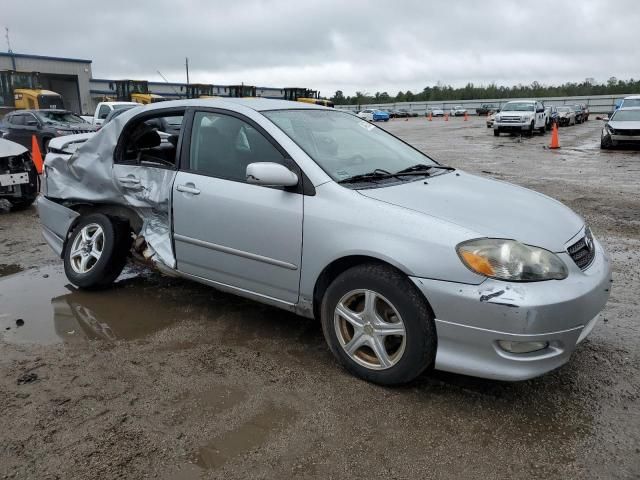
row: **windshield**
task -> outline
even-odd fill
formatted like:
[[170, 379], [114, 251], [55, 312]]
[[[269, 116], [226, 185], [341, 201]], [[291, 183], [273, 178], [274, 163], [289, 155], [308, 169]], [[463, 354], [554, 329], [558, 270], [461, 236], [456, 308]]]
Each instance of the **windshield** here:
[[640, 107], [640, 99], [627, 99], [623, 100], [622, 106], [627, 107]]
[[438, 165], [430, 158], [399, 140], [382, 129], [356, 117], [342, 112], [321, 110], [279, 110], [262, 112], [301, 148], [336, 182], [352, 176], [364, 174], [380, 169], [391, 172], [397, 172], [417, 164]]
[[559, 107], [557, 108], [558, 112], [570, 112], [573, 110], [569, 107]]
[[36, 114], [46, 123], [47, 122], [76, 123], [86, 123], [86, 121], [80, 117], [72, 113], [68, 112], [42, 111], [40, 111]]
[[640, 109], [636, 110], [617, 110], [611, 118], [610, 121], [640, 121]]
[[502, 107], [502, 111], [534, 111], [534, 106], [532, 103], [518, 102], [509, 102]]

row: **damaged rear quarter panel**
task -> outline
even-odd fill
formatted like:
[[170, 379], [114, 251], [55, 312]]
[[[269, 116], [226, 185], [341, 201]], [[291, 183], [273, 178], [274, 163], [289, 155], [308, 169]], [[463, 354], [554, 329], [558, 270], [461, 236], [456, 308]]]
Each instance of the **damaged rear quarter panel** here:
[[[140, 233], [156, 254], [153, 259], [173, 268], [176, 264], [171, 241], [170, 197], [176, 170], [162, 167], [119, 164], [114, 164], [114, 154], [119, 138], [126, 123], [139, 113], [140, 109], [136, 108], [119, 116], [86, 141], [71, 154], [64, 151], [54, 151], [47, 154], [45, 162], [47, 197], [65, 204], [123, 205], [135, 211], [143, 221]], [[134, 176], [140, 182], [135, 184], [124, 183], [118, 179]]]

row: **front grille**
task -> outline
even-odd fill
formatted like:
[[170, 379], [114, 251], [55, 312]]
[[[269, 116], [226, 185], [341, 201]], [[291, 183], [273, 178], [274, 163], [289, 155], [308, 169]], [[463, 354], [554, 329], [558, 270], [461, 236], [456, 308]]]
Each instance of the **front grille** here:
[[632, 136], [640, 136], [640, 129], [615, 129], [615, 134], [619, 135]]
[[595, 247], [591, 233], [588, 229], [586, 235], [568, 248], [567, 250], [572, 259], [581, 270], [585, 270], [592, 262], [595, 256]]
[[502, 116], [500, 119], [500, 123], [520, 123], [521, 121], [521, 117], [519, 116]]

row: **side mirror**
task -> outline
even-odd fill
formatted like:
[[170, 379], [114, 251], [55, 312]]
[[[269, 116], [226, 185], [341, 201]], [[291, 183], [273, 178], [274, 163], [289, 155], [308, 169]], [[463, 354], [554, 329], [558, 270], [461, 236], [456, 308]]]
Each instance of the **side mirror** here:
[[271, 162], [256, 162], [248, 165], [246, 169], [246, 179], [248, 183], [258, 185], [267, 186], [290, 187], [298, 184], [298, 176], [293, 172], [283, 165]]

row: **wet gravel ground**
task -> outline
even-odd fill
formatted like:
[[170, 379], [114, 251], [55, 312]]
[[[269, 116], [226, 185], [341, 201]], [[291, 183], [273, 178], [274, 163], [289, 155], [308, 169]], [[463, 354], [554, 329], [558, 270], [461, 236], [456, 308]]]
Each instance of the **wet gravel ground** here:
[[0, 478], [69, 479], [157, 478], [168, 479], [223, 478], [529, 478], [640, 478], [640, 152], [599, 150], [599, 121], [560, 130], [561, 150], [546, 150], [550, 136], [494, 138], [482, 119], [418, 120], [386, 122], [383, 127], [452, 166], [533, 188], [561, 200], [585, 217], [614, 260], [614, 287], [602, 321], [563, 368], [529, 382], [505, 383], [431, 371], [409, 386], [387, 390], [352, 378], [337, 366], [325, 347], [320, 324], [201, 286], [130, 267], [113, 289], [97, 293], [77, 291], [67, 283], [60, 264], [41, 239], [35, 210], [0, 214]]

